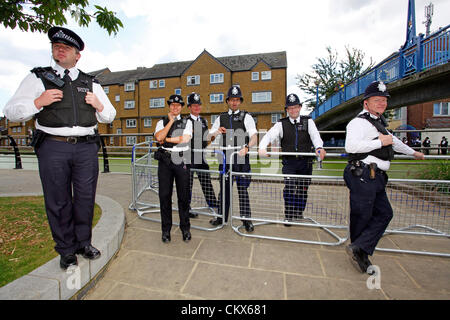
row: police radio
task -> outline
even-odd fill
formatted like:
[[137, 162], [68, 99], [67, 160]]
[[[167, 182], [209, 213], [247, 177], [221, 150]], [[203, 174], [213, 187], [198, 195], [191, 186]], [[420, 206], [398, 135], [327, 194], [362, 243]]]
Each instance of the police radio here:
[[42, 73], [42, 77], [44, 78], [55, 85], [60, 88], [64, 87], [65, 83], [62, 79], [53, 73], [49, 71], [45, 71]]

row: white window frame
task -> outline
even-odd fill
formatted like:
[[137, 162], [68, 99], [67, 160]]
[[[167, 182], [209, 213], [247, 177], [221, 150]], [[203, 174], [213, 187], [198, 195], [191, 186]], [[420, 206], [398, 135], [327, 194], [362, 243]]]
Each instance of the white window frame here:
[[144, 120], [143, 123], [144, 123], [144, 127], [148, 127], [147, 128], [152, 126], [152, 118], [146, 117], [142, 120]]
[[110, 137], [110, 145], [114, 145], [114, 138], [116, 137]]
[[126, 128], [136, 128], [137, 124], [137, 120], [135, 119], [126, 119]]
[[151, 89], [155, 89], [158, 88], [158, 80], [150, 80], [149, 84], [149, 88]]
[[117, 128], [116, 133], [117, 134], [122, 134], [122, 129], [121, 128]]
[[266, 81], [271, 80], [271, 71], [261, 71], [261, 79], [262, 81]]
[[151, 98], [149, 101], [149, 107], [153, 109], [154, 108], [164, 108], [165, 104], [165, 98]]
[[251, 80], [254, 81], [259, 81], [259, 72], [252, 72], [251, 75]]
[[271, 116], [271, 123], [274, 124], [279, 121], [282, 117], [282, 114], [280, 113], [272, 113]]
[[125, 92], [135, 91], [135, 83], [133, 82], [128, 82], [124, 84], [124, 88]]
[[105, 86], [104, 88], [103, 86], [103, 89], [105, 93], [105, 94], [109, 94], [109, 86]]
[[[433, 104], [433, 116], [450, 116], [450, 102], [439, 102]], [[444, 111], [444, 103], [446, 106], [447, 111], [445, 114]], [[438, 113], [436, 113], [436, 105], [439, 109]]]
[[224, 94], [222, 93], [211, 93], [210, 96], [210, 102], [211, 104], [218, 103], [223, 103], [224, 101]]
[[272, 102], [272, 92], [270, 91], [259, 91], [257, 92], [252, 92], [252, 103], [268, 103]]
[[124, 103], [124, 109], [134, 109], [135, 107], [135, 101], [133, 100], [125, 100]]
[[115, 102], [120, 102], [120, 95], [116, 95], [115, 98]]
[[161, 80], [159, 80], [159, 88], [165, 88], [165, 80], [163, 79]]
[[201, 85], [200, 84], [200, 75], [195, 75], [191, 76], [187, 76], [187, 86]]
[[215, 74], [210, 74], [210, 84], [215, 84], [224, 83], [224, 74], [222, 73], [217, 73]]
[[132, 145], [136, 144], [137, 139], [136, 136], [126, 136], [126, 145]]

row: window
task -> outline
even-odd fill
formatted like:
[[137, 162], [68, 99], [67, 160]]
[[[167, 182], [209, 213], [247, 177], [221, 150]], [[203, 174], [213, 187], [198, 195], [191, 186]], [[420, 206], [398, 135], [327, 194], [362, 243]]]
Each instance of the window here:
[[150, 108], [164, 108], [164, 104], [165, 102], [164, 98], [153, 98], [151, 99], [150, 100]]
[[145, 142], [151, 142], [153, 140], [152, 136], [145, 136]]
[[268, 91], [264, 92], [252, 92], [252, 102], [255, 103], [270, 102], [272, 101], [271, 96], [272, 92]]
[[126, 128], [136, 128], [136, 119], [127, 119], [126, 122]]
[[159, 80], [159, 86], [160, 88], [164, 88], [165, 86], [165, 80]]
[[176, 88], [174, 92], [176, 93], [174, 94], [181, 95], [181, 90], [182, 89], [178, 88], [177, 89]]
[[274, 114], [271, 114], [271, 123], [274, 124], [280, 120], [282, 116], [282, 114], [278, 113]]
[[107, 86], [103, 88], [103, 89], [105, 93], [105, 94], [109, 94], [109, 87]]
[[115, 101], [118, 102], [120, 102], [120, 95], [116, 95], [115, 97]]
[[135, 86], [134, 82], [127, 82], [129, 83], [125, 83], [125, 90], [126, 92], [130, 91], [134, 91], [135, 90]]
[[210, 77], [210, 82], [211, 84], [222, 83], [224, 82], [224, 74], [222, 73], [218, 73], [220, 74], [211, 74]]
[[110, 137], [110, 145], [114, 145], [114, 137]]
[[124, 103], [124, 108], [127, 109], [134, 109], [135, 107], [135, 101], [133, 100], [126, 100]]
[[126, 139], [126, 145], [132, 145], [136, 144], [136, 136], [127, 136]]
[[200, 76], [198, 75], [194, 75], [196, 76], [188, 76], [187, 79], [187, 83], [188, 87], [190, 85], [199, 85], [200, 83]]
[[271, 80], [271, 71], [262, 71], [261, 74], [261, 80]]
[[123, 129], [119, 128], [116, 130], [116, 134], [122, 134], [122, 130]]
[[157, 88], [158, 82], [157, 80], [152, 80], [151, 79], [150, 84], [149, 88], [151, 89], [153, 89]]
[[152, 119], [150, 118], [144, 118], [144, 127], [151, 127], [152, 125]]
[[21, 127], [17, 127], [17, 133], [21, 133], [21, 129], [23, 129]]
[[210, 103], [223, 103], [224, 99], [224, 94], [222, 93], [213, 93], [215, 94], [210, 94]]
[[438, 103], [434, 103], [434, 116], [449, 116], [449, 102], [440, 102]]
[[402, 112], [401, 113], [401, 108], [398, 108], [393, 110], [392, 119], [395, 120], [401, 120], [401, 116]]
[[252, 72], [251, 79], [253, 81], [258, 81], [259, 79], [259, 72]]

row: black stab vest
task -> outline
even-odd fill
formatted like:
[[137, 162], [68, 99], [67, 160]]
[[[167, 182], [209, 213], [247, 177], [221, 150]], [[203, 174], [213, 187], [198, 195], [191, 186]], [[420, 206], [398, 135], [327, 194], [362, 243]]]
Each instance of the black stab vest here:
[[[186, 127], [187, 119], [183, 118], [179, 120], [175, 120], [168, 132], [167, 136], [166, 137], [170, 138], [182, 136], [182, 132]], [[171, 148], [175, 146], [182, 147], [186, 145], [187, 144], [177, 144], [166, 142], [165, 142], [161, 145], [162, 144], [157, 144], [158, 146], [162, 146], [166, 148]], [[168, 124], [169, 120], [167, 116], [162, 118], [164, 127]]]
[[[190, 142], [191, 148], [191, 150], [198, 149], [204, 149], [208, 146], [208, 141], [205, 140], [208, 130], [208, 124], [207, 120], [199, 116], [200, 120], [201, 121], [195, 121], [190, 115], [186, 118], [192, 122], [192, 125], [193, 135]], [[198, 142], [201, 141], [201, 143]]]
[[[244, 120], [247, 113], [246, 111], [240, 111], [239, 113], [235, 114], [222, 113], [220, 116], [220, 127], [224, 127], [228, 130], [232, 129], [234, 134], [222, 134], [222, 147], [233, 146], [242, 146], [249, 143], [249, 137], [244, 124]], [[235, 133], [241, 131], [242, 135]]]
[[[394, 151], [392, 145], [382, 146], [381, 148], [373, 150], [368, 153], [353, 153], [349, 154], [349, 161], [361, 160], [365, 158], [369, 155], [373, 156], [382, 160], [389, 161], [394, 160]], [[376, 120], [371, 117], [368, 112], [356, 116], [359, 118], [365, 119], [371, 123], [379, 132], [385, 135], [389, 134], [387, 130], [383, 124]]]
[[[279, 120], [282, 123], [283, 137], [281, 141], [282, 152], [312, 152], [313, 145], [310, 136], [308, 132], [308, 120], [311, 118], [307, 116], [301, 116], [299, 122], [295, 125], [290, 122], [289, 117], [283, 118]], [[282, 156], [282, 159], [294, 159], [296, 156]], [[297, 144], [295, 146], [296, 132], [297, 130]]]
[[40, 112], [36, 114], [36, 118], [39, 124], [48, 127], [75, 127], [73, 126], [90, 127], [97, 124], [97, 119], [95, 115], [96, 111], [91, 105], [85, 102], [86, 92], [92, 92], [94, 77], [80, 71], [77, 79], [66, 84], [61, 88], [43, 76], [43, 72], [48, 71], [56, 75], [50, 66], [45, 68], [34, 68], [32, 71], [42, 80], [45, 90], [54, 89], [58, 89], [63, 91], [63, 98], [60, 102], [55, 102], [48, 106], [43, 107]]

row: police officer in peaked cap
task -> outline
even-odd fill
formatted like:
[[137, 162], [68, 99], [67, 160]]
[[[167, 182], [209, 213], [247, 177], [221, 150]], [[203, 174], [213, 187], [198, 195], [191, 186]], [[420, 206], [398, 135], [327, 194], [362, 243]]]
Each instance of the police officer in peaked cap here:
[[76, 253], [88, 259], [95, 259], [101, 256], [100, 251], [91, 245], [92, 232], [91, 232], [99, 167], [98, 162], [99, 137], [96, 135], [97, 123], [110, 123], [115, 119], [116, 111], [96, 79], [75, 67], [81, 56], [80, 52], [84, 49], [84, 43], [78, 35], [69, 29], [61, 27], [53, 27], [47, 32], [51, 43], [52, 57], [56, 64], [52, 67], [35, 67], [22, 82], [14, 95], [7, 104], [4, 111], [7, 118], [15, 122], [26, 121], [34, 117], [36, 130], [32, 141], [38, 160], [47, 216], [55, 244], [55, 249], [60, 255], [60, 267], [65, 269], [78, 263]]
[[[206, 161], [204, 153], [199, 151], [194, 152], [194, 150], [202, 150], [207, 148], [208, 144], [207, 135], [208, 137], [208, 123], [206, 119], [201, 116], [202, 102], [199, 94], [193, 92], [188, 97], [187, 105], [190, 111], [190, 115], [186, 118], [192, 123], [193, 133], [193, 137], [191, 140], [191, 158], [190, 189], [190, 201], [191, 203], [194, 172], [195, 171], [202, 189], [206, 202], [210, 208], [218, 208], [219, 205], [215, 195], [214, 189], [212, 185], [210, 173], [206, 172], [199, 172], [194, 169], [206, 170], [210, 170], [208, 163]], [[190, 218], [195, 217], [199, 214], [190, 211]]]
[[390, 168], [390, 162], [394, 157], [394, 151], [413, 156], [417, 159], [424, 159], [424, 153], [416, 152], [386, 130], [387, 123], [382, 115], [386, 109], [390, 95], [385, 84], [381, 81], [375, 81], [368, 85], [364, 93], [363, 102], [363, 110], [352, 120], [347, 124], [346, 131], [345, 149], [349, 156], [349, 162], [344, 171], [344, 180], [350, 191], [350, 236], [351, 244], [347, 246], [346, 250], [354, 267], [360, 272], [373, 274], [370, 261], [367, 256], [372, 255], [379, 240], [384, 233], [394, 214], [385, 190], [388, 179], [386, 171]]
[[[221, 135], [222, 141], [222, 148], [226, 154], [226, 171], [229, 171], [230, 156], [235, 151], [230, 148], [237, 148], [239, 151], [238, 156], [233, 157], [233, 172], [250, 172], [250, 164], [248, 152], [250, 147], [255, 146], [257, 142], [257, 133], [255, 121], [249, 113], [239, 109], [244, 100], [240, 87], [234, 84], [228, 91], [226, 100], [229, 110], [218, 117], [211, 128], [209, 135], [212, 141], [219, 135]], [[247, 190], [250, 184], [251, 180], [249, 176], [236, 176], [236, 182], [239, 195], [240, 211], [241, 217], [247, 218], [251, 218], [251, 211], [249, 198]], [[230, 200], [230, 180], [226, 174], [225, 187], [225, 208], [222, 208], [222, 195], [223, 197], [222, 183], [220, 183], [221, 190], [219, 196], [220, 207], [219, 212], [223, 214], [226, 223], [228, 215]], [[247, 232], [252, 232], [255, 228], [250, 220], [243, 220], [243, 224]], [[209, 221], [213, 225], [218, 225], [223, 223], [222, 217]], [[219, 170], [222, 171], [224, 164], [219, 164]], [[222, 173], [219, 179], [223, 179]]]
[[[327, 152], [323, 148], [323, 142], [315, 124], [311, 117], [300, 115], [301, 105], [299, 98], [296, 94], [289, 94], [286, 98], [285, 109], [289, 117], [281, 119], [268, 131], [259, 144], [259, 152], [260, 156], [267, 156], [267, 146], [275, 141], [281, 140], [282, 152], [299, 152], [308, 153], [312, 152], [313, 148], [317, 156], [323, 160]], [[283, 191], [283, 195], [285, 206], [285, 221], [290, 222], [302, 219], [308, 196], [308, 188], [312, 179], [304, 179], [289, 177], [284, 180], [285, 186]], [[312, 175], [312, 157], [296, 156], [292, 156], [282, 155], [282, 174]], [[288, 222], [285, 226], [291, 226]]]
[[186, 119], [181, 118], [181, 111], [184, 104], [183, 98], [179, 95], [171, 95], [167, 101], [169, 108], [169, 112], [167, 116], [158, 121], [155, 130], [154, 136], [157, 141], [158, 149], [153, 156], [158, 160], [158, 171], [160, 210], [161, 218], [162, 240], [165, 244], [171, 241], [172, 213], [172, 201], [173, 185], [175, 180], [178, 202], [178, 208], [180, 221], [179, 225], [182, 233], [182, 238], [185, 242], [191, 240], [189, 213], [189, 187], [190, 175], [189, 164], [185, 158], [189, 148], [188, 144], [192, 136], [192, 123]]

